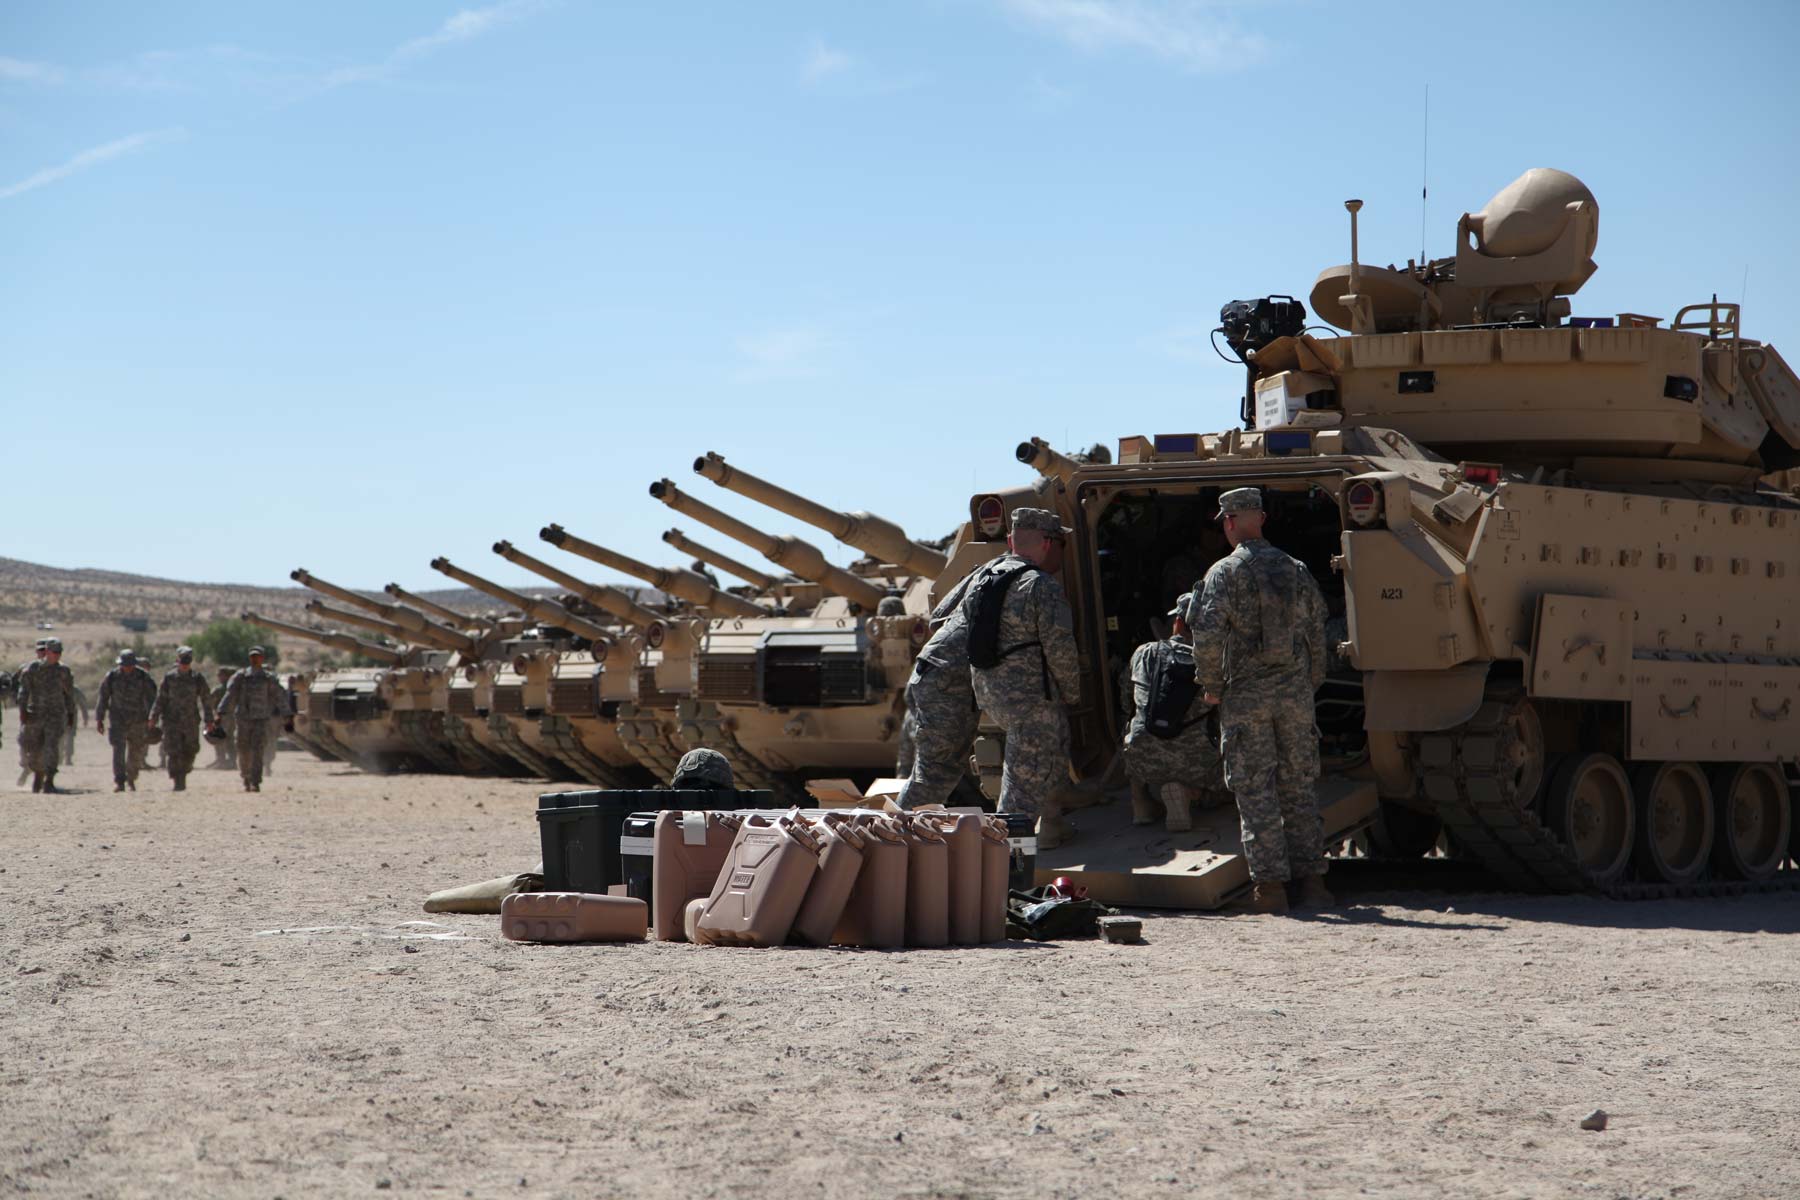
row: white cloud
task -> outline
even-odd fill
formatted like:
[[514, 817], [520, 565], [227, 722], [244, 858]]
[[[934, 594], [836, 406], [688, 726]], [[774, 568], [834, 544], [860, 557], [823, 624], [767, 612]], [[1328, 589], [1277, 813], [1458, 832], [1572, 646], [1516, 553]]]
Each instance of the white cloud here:
[[22, 180], [0, 189], [0, 200], [6, 200], [48, 185], [112, 160], [158, 143], [180, 138], [186, 132], [179, 127], [138, 133], [83, 151], [61, 164], [40, 170]]
[[1200, 0], [999, 0], [1005, 9], [1025, 22], [1087, 53], [1121, 49], [1142, 51], [1198, 71], [1228, 70], [1262, 58], [1268, 46], [1261, 36], [1242, 32], [1218, 14], [1219, 5]]
[[65, 71], [52, 64], [41, 63], [0, 56], [0, 81], [9, 82], [51, 84], [61, 83], [65, 77]]
[[810, 83], [847, 72], [856, 64], [854, 58], [849, 54], [831, 47], [820, 38], [814, 37], [801, 70], [802, 79]]
[[461, 10], [449, 17], [432, 33], [411, 39], [398, 46], [382, 62], [341, 68], [326, 74], [322, 85], [328, 88], [383, 78], [409, 63], [429, 56], [447, 47], [473, 40], [518, 19], [539, 5], [540, 0], [507, 0], [486, 8]]
[[823, 358], [830, 348], [830, 342], [823, 330], [814, 325], [792, 325], [737, 337], [735, 344], [742, 361], [734, 376], [741, 382], [749, 382], [816, 377], [824, 372]]

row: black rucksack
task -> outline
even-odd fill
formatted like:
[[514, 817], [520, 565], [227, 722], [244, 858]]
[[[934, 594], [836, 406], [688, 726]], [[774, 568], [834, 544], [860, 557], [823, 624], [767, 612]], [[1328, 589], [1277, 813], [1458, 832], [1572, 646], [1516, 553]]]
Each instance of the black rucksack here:
[[1180, 735], [1190, 724], [1189, 711], [1199, 690], [1192, 651], [1182, 643], [1172, 643], [1166, 652], [1156, 655], [1156, 664], [1149, 683], [1149, 696], [1145, 714], [1145, 728], [1151, 735], [1164, 739], [1172, 739]]
[[970, 666], [981, 669], [990, 669], [997, 666], [1008, 655], [1028, 645], [1037, 645], [1036, 641], [1000, 650], [999, 631], [1005, 597], [1014, 580], [1023, 574], [1039, 569], [1028, 562], [1015, 566], [989, 573], [974, 583], [963, 603], [967, 606], [969, 623], [968, 654]]

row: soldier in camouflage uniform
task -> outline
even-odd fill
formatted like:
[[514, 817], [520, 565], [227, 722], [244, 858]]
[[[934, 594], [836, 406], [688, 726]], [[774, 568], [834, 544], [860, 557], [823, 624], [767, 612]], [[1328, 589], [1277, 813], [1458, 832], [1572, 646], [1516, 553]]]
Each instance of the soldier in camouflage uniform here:
[[75, 719], [73, 674], [60, 662], [62, 643], [56, 639], [46, 639], [43, 657], [27, 666], [20, 674], [17, 695], [20, 718], [20, 742], [33, 777], [32, 792], [55, 793], [54, 781], [60, 761], [62, 741], [68, 727]]
[[1326, 907], [1334, 902], [1322, 879], [1327, 869], [1314, 785], [1321, 769], [1313, 698], [1326, 673], [1324, 600], [1306, 565], [1274, 547], [1262, 537], [1264, 514], [1260, 492], [1242, 487], [1222, 494], [1218, 516], [1235, 551], [1208, 570], [1201, 593], [1190, 599], [1187, 620], [1194, 637], [1197, 679], [1206, 695], [1219, 702], [1226, 781], [1239, 806], [1244, 851], [1254, 886], [1250, 911], [1286, 912], [1288, 880], [1298, 880], [1300, 907]]
[[148, 746], [147, 735], [150, 714], [155, 704], [157, 689], [149, 675], [138, 667], [135, 652], [124, 650], [119, 653], [116, 666], [102, 681], [94, 710], [97, 730], [106, 734], [109, 717], [112, 727], [108, 735], [113, 749], [113, 770], [116, 792], [135, 789]]
[[902, 734], [903, 743], [911, 740], [912, 760], [902, 766], [907, 781], [895, 802], [904, 809], [945, 802], [964, 774], [979, 717], [972, 690], [967, 646], [968, 620], [960, 606], [973, 580], [992, 569], [989, 563], [968, 574], [934, 609], [927, 621], [933, 632], [920, 651], [905, 689], [906, 719]]
[[676, 789], [735, 789], [734, 773], [729, 759], [717, 751], [705, 748], [687, 751], [679, 761], [670, 781], [669, 787]]
[[79, 722], [69, 728], [64, 737], [62, 762], [66, 766], [73, 765], [73, 756], [78, 726], [90, 718], [92, 707], [84, 691], [77, 685], [74, 689], [74, 698], [76, 707], [79, 711]]
[[250, 665], [232, 676], [216, 709], [215, 720], [235, 720], [235, 747], [238, 766], [246, 792], [260, 792], [264, 762], [263, 743], [269, 735], [272, 721], [285, 712], [286, 693], [278, 679], [264, 669], [265, 652], [261, 646], [252, 646], [248, 654]]
[[[970, 667], [972, 689], [979, 708], [1006, 733], [999, 811], [1040, 815], [1039, 849], [1059, 844], [1068, 832], [1051, 800], [1058, 787], [1068, 782], [1069, 729], [1065, 707], [1079, 697], [1079, 664], [1070, 606], [1055, 573], [1061, 568], [1066, 531], [1051, 510], [1021, 507], [1013, 512], [1008, 554], [991, 566], [994, 570], [1029, 563], [1038, 568], [1013, 578], [1002, 602], [998, 642], [1002, 661], [990, 668]], [[970, 608], [966, 592], [962, 610]]]
[[214, 722], [214, 705], [204, 677], [192, 669], [194, 653], [190, 647], [182, 646], [177, 649], [177, 665], [165, 672], [150, 719], [152, 725], [162, 724], [164, 732], [162, 744], [166, 747], [168, 768], [175, 792], [185, 790], [187, 778], [199, 748], [202, 713], [206, 726]]
[[[46, 647], [50, 639], [42, 638], [36, 640], [34, 658], [22, 664], [14, 677], [15, 703], [23, 684], [25, 672], [35, 663], [44, 661], [46, 654]], [[21, 768], [17, 782], [21, 787], [28, 777], [33, 774], [32, 755], [22, 731], [18, 741], [18, 755]]]
[[[222, 718], [215, 722], [226, 736], [213, 741], [215, 757], [209, 767], [226, 769], [235, 768], [236, 760], [232, 744], [233, 724]], [[210, 692], [212, 708], [216, 713], [222, 703], [228, 683], [234, 672], [231, 667], [218, 667], [216, 674], [217, 682]]]
[[1147, 825], [1157, 820], [1157, 799], [1161, 801], [1166, 829], [1172, 833], [1192, 830], [1191, 808], [1201, 792], [1215, 792], [1223, 787], [1222, 763], [1215, 737], [1211, 706], [1197, 690], [1189, 706], [1183, 729], [1174, 737], [1160, 737], [1147, 726], [1153, 682], [1161, 666], [1166, 679], [1171, 671], [1185, 671], [1190, 680], [1194, 678], [1194, 657], [1184, 614], [1192, 594], [1183, 594], [1169, 615], [1175, 621], [1169, 638], [1145, 643], [1135, 650], [1130, 663], [1134, 711], [1122, 745], [1126, 768], [1131, 781], [1134, 824]]

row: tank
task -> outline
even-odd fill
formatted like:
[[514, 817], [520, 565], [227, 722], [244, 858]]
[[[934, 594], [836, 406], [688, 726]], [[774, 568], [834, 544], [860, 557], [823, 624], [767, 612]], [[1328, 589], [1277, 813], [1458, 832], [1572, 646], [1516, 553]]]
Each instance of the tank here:
[[658, 568], [568, 533], [560, 524], [550, 524], [539, 530], [541, 539], [566, 551], [646, 581], [671, 596], [719, 615], [758, 616], [767, 610], [751, 601], [716, 588], [709, 580], [693, 571]]
[[766, 592], [776, 587], [779, 581], [776, 577], [746, 565], [735, 559], [687, 537], [681, 530], [672, 528], [663, 533], [662, 540], [676, 549], [695, 558], [694, 569], [697, 573], [702, 566], [719, 569], [742, 579], [754, 589]]
[[1112, 763], [1130, 704], [1123, 667], [1174, 599], [1228, 549], [1212, 518], [1224, 490], [1261, 488], [1270, 541], [1308, 565], [1327, 599], [1330, 673], [1316, 700], [1328, 789], [1363, 780], [1381, 799], [1371, 842], [1387, 853], [1420, 855], [1440, 838], [1520, 890], [1598, 889], [1625, 896], [1786, 886], [1795, 810], [1789, 767], [1800, 755], [1800, 626], [1786, 617], [1786, 571], [1800, 568], [1800, 500], [1761, 481], [1800, 456], [1800, 383], [1772, 346], [1741, 335], [1739, 306], [1709, 300], [1662, 319], [1637, 313], [1574, 316], [1571, 298], [1595, 271], [1599, 206], [1573, 175], [1535, 169], [1458, 222], [1456, 255], [1395, 269], [1360, 264], [1351, 201], [1351, 263], [1322, 272], [1309, 297], [1316, 315], [1343, 333], [1311, 332], [1299, 302], [1284, 296], [1227, 304], [1219, 332], [1246, 366], [1245, 429], [1122, 438], [1116, 464], [1059, 464], [1028, 486], [971, 497], [969, 525], [939, 589], [1003, 550], [1005, 513], [1022, 503], [1053, 507], [1074, 530], [1063, 570], [1084, 661], [1083, 696], [1071, 719], [1075, 769], [1091, 779]]

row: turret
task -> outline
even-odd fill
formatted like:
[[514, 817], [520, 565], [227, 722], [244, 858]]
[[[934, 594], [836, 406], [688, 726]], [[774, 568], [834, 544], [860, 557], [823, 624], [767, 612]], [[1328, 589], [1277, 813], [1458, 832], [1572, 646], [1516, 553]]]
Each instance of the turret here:
[[661, 619], [662, 615], [638, 603], [619, 589], [586, 582], [518, 550], [508, 541], [500, 541], [493, 544], [494, 552], [511, 562], [562, 586], [588, 603], [637, 628], [644, 628]]
[[761, 617], [770, 615], [768, 610], [740, 597], [716, 588], [704, 577], [692, 571], [654, 568], [640, 561], [570, 534], [560, 525], [552, 524], [540, 529], [540, 538], [567, 551], [608, 567], [643, 579], [669, 595], [707, 609], [715, 616]]
[[431, 615], [457, 629], [471, 628], [481, 623], [480, 619], [436, 603], [422, 596], [408, 592], [396, 583], [388, 583], [384, 589], [386, 593], [423, 612]]
[[240, 614], [243, 620], [277, 631], [357, 654], [393, 666], [400, 665], [404, 660], [403, 654], [392, 649], [342, 634], [317, 630], [260, 615], [246, 610]]
[[770, 535], [682, 493], [671, 481], [665, 479], [650, 484], [650, 494], [664, 503], [745, 544], [802, 579], [819, 584], [826, 591], [843, 596], [870, 612], [875, 611], [886, 590], [828, 562], [818, 548], [798, 538]]
[[477, 590], [513, 605], [536, 620], [568, 630], [590, 640], [610, 641], [613, 635], [607, 629], [570, 612], [560, 604], [527, 596], [457, 567], [444, 557], [431, 560], [432, 568]]
[[840, 542], [916, 575], [932, 578], [943, 572], [949, 562], [945, 555], [910, 539], [898, 525], [867, 512], [840, 512], [826, 507], [729, 465], [722, 456], [710, 451], [693, 462], [695, 471], [723, 487], [832, 534]]
[[776, 577], [761, 572], [706, 546], [688, 539], [679, 529], [670, 529], [661, 536], [664, 541], [681, 552], [691, 555], [700, 562], [741, 578], [759, 590], [767, 591], [775, 587], [779, 581]]
[[289, 573], [292, 579], [314, 590], [375, 614], [406, 631], [401, 640], [417, 642], [446, 650], [472, 652], [476, 645], [475, 640], [457, 630], [438, 625], [415, 608], [383, 602], [317, 578], [302, 567]]

